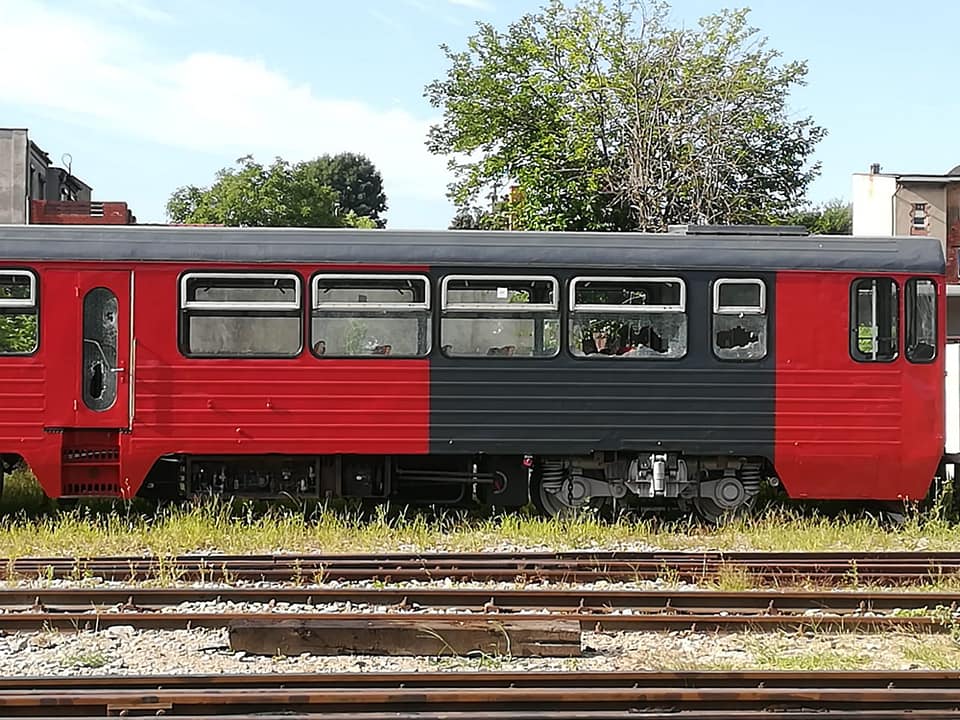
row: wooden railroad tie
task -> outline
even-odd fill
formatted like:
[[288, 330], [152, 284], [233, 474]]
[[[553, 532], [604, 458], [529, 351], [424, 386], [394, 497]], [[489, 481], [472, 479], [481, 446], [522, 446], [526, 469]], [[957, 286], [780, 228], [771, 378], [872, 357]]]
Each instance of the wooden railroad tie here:
[[305, 619], [275, 621], [263, 620], [236, 620], [227, 625], [231, 650], [273, 656], [362, 654], [371, 655], [464, 656], [479, 653], [494, 656], [525, 657], [572, 657], [581, 655], [581, 629], [579, 620], [540, 621], [479, 618], [473, 620], [418, 616], [392, 619]]

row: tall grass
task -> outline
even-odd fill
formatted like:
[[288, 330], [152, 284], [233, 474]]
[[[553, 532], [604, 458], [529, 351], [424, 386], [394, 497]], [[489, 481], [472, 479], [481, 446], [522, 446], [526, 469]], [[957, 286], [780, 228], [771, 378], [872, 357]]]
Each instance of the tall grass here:
[[333, 507], [306, 504], [273, 504], [209, 500], [157, 508], [143, 502], [91, 501], [66, 510], [45, 497], [28, 474], [20, 473], [9, 478], [0, 509], [0, 557], [117, 554], [145, 554], [166, 555], [208, 551], [234, 553], [309, 552], [329, 553], [450, 550], [477, 551], [520, 549], [569, 550], [599, 549], [736, 550], [788, 551], [956, 549], [960, 544], [960, 527], [936, 513], [911, 513], [901, 525], [892, 528], [866, 513], [829, 514], [772, 504], [753, 517], [735, 520], [719, 528], [700, 525], [691, 520], [662, 521], [624, 515], [607, 520], [588, 513], [570, 518], [545, 519], [526, 512], [487, 516], [437, 509], [415, 510], [382, 506], [369, 511], [343, 504]]

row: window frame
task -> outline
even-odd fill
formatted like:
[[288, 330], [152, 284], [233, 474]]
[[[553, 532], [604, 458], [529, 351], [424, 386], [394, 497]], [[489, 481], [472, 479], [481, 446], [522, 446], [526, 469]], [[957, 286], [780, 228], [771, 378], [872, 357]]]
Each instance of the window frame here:
[[[239, 271], [235, 270], [190, 270], [182, 273], [179, 279], [178, 314], [178, 349], [185, 358], [201, 360], [292, 360], [302, 356], [304, 345], [303, 277], [295, 271], [258, 270]], [[192, 352], [189, 348], [189, 320], [192, 311], [201, 317], [213, 310], [224, 310], [234, 313], [250, 312], [259, 317], [274, 311], [275, 315], [290, 317], [295, 312], [299, 324], [297, 336], [298, 344], [296, 351], [289, 353], [227, 354], [209, 354]], [[295, 301], [274, 302], [258, 301], [191, 301], [186, 299], [189, 280], [197, 277], [227, 279], [266, 278], [294, 280]]]
[[[486, 275], [452, 274], [443, 276], [441, 283], [441, 312], [502, 312], [516, 313], [531, 312], [560, 312], [560, 287], [558, 279], [551, 275]], [[447, 298], [448, 288], [450, 280], [504, 281], [508, 282], [519, 281], [547, 282], [551, 283], [554, 299], [552, 303], [519, 303], [513, 304], [493, 303], [489, 304], [477, 303], [450, 303]]]
[[[459, 361], [464, 360], [515, 360], [524, 361], [553, 359], [559, 356], [564, 336], [560, 281], [555, 275], [467, 274], [445, 274], [440, 281], [440, 310], [437, 330], [441, 355], [445, 358]], [[451, 355], [444, 352], [443, 320], [471, 313], [495, 313], [507, 316], [522, 317], [529, 315], [548, 314], [555, 315], [557, 324], [557, 348], [549, 354], [537, 355]], [[553, 300], [549, 303], [450, 303], [447, 296], [449, 283], [453, 280], [502, 281], [507, 283], [518, 282], [547, 282], [551, 284]]]
[[[574, 352], [571, 343], [571, 325], [577, 313], [592, 312], [604, 314], [680, 313], [688, 320], [684, 329], [685, 341], [684, 353], [676, 357], [631, 357], [626, 360], [639, 361], [676, 362], [684, 359], [690, 354], [690, 337], [689, 316], [687, 312], [687, 295], [686, 280], [679, 276], [600, 276], [596, 275], [584, 276], [579, 275], [571, 278], [568, 284], [568, 301], [563, 326], [562, 340], [565, 345], [567, 355], [576, 361], [591, 362], [598, 358], [616, 359], [620, 356], [597, 353], [589, 355], [579, 355]], [[626, 305], [576, 304], [576, 286], [579, 281], [609, 282], [613, 283], [646, 282], [677, 282], [680, 289], [680, 297], [677, 305]]]
[[[587, 311], [604, 313], [621, 312], [649, 313], [654, 312], [662, 313], [675, 312], [686, 314], [686, 284], [683, 278], [675, 276], [654, 277], [646, 276], [576, 276], [569, 282], [569, 309], [570, 313]], [[680, 297], [678, 305], [628, 305], [576, 304], [576, 286], [579, 281], [596, 282], [624, 283], [637, 282], [656, 282], [660, 283], [673, 282], [678, 283], [680, 290]]]
[[[749, 278], [718, 277], [713, 281], [712, 294], [712, 309], [710, 327], [710, 337], [709, 341], [712, 353], [715, 359], [721, 362], [743, 363], [763, 361], [769, 354], [770, 328], [769, 317], [767, 313], [767, 284], [764, 279], [755, 277]], [[722, 357], [717, 354], [716, 339], [716, 320], [718, 315], [740, 315], [763, 316], [765, 321], [764, 332], [766, 334], [764, 352], [761, 356], [746, 358]], [[720, 288], [724, 285], [757, 285], [760, 289], [759, 306], [720, 306]]]
[[[733, 278], [725, 277], [715, 279], [713, 290], [713, 314], [743, 314], [766, 315], [766, 282], [760, 278]], [[720, 306], [720, 288], [724, 285], [757, 285], [760, 289], [760, 299], [759, 306]]]
[[[937, 282], [934, 278], [923, 276], [915, 276], [907, 279], [904, 284], [903, 299], [903, 329], [902, 333], [903, 339], [903, 356], [910, 364], [924, 365], [934, 363], [939, 355], [939, 299], [941, 295]], [[928, 282], [934, 289], [934, 310], [933, 329], [934, 333], [933, 354], [929, 359], [918, 360], [911, 357], [909, 340], [911, 332], [908, 315], [908, 310], [911, 294], [911, 288], [915, 288], [919, 282]]]
[[28, 277], [29, 281], [29, 298], [0, 298], [0, 308], [19, 308], [34, 311], [19, 313], [13, 312], [7, 313], [3, 311], [3, 315], [32, 314], [36, 315], [36, 342], [33, 350], [22, 352], [6, 352], [0, 351], [0, 358], [29, 357], [35, 356], [40, 350], [41, 342], [41, 311], [39, 293], [39, 279], [35, 270], [21, 267], [17, 268], [0, 268], [0, 276]]
[[[257, 272], [253, 271], [248, 272], [189, 271], [181, 276], [180, 310], [216, 310], [214, 309], [281, 311], [302, 310], [302, 278], [296, 273], [267, 271]], [[268, 279], [295, 279], [295, 299], [291, 301], [278, 302], [262, 301], [208, 301], [186, 300], [188, 282], [197, 277], [217, 279], [243, 279], [253, 277]]]
[[[861, 275], [853, 278], [850, 283], [848, 294], [849, 309], [848, 316], [848, 329], [849, 337], [848, 352], [853, 361], [861, 364], [884, 363], [893, 363], [902, 357], [901, 342], [904, 335], [902, 321], [903, 294], [901, 286], [896, 278], [882, 275]], [[894, 344], [895, 352], [891, 358], [862, 358], [857, 355], [862, 353], [857, 348], [859, 340], [857, 320], [857, 284], [866, 281], [876, 281], [882, 280], [891, 282], [896, 291], [896, 311], [894, 315], [896, 319], [896, 336]]]
[[[315, 359], [351, 360], [414, 359], [421, 360], [429, 357], [433, 350], [433, 328], [434, 316], [431, 277], [422, 273], [382, 273], [346, 272], [334, 273], [319, 271], [310, 276], [310, 300], [307, 320], [308, 350]], [[426, 334], [426, 346], [423, 352], [410, 355], [343, 355], [329, 354], [319, 355], [314, 351], [313, 328], [314, 312], [326, 310], [337, 312], [343, 312], [357, 309], [372, 310], [391, 310], [404, 311], [409, 313], [424, 312], [428, 323], [428, 330]], [[348, 302], [318, 303], [318, 284], [321, 279], [378, 280], [418, 280], [424, 283], [424, 302], [378, 302], [370, 303]]]

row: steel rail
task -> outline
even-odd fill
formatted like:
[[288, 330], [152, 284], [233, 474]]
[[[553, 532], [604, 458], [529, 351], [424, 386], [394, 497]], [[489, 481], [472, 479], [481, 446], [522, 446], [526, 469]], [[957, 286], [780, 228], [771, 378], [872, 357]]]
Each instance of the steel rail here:
[[575, 610], [586, 613], [614, 613], [626, 611], [646, 613], [687, 614], [691, 613], [784, 614], [818, 611], [847, 615], [942, 608], [957, 609], [960, 593], [940, 592], [761, 590], [732, 591], [712, 590], [625, 590], [569, 589], [557, 590], [538, 588], [507, 590], [496, 588], [401, 588], [387, 589], [358, 587], [272, 588], [217, 587], [205, 588], [156, 588], [130, 586], [117, 588], [22, 588], [0, 589], [0, 610], [8, 613], [32, 610], [49, 613], [118, 609], [132, 611], [155, 611], [188, 603], [246, 603], [279, 606], [286, 604], [313, 606], [335, 604], [385, 607], [398, 611], [461, 610], [511, 613], [526, 610]]
[[146, 630], [214, 629], [227, 627], [239, 622], [259, 622], [269, 626], [284, 623], [307, 626], [311, 621], [330, 623], [358, 623], [381, 622], [407, 626], [438, 626], [486, 622], [501, 623], [507, 620], [550, 625], [560, 621], [578, 621], [582, 631], [608, 632], [632, 631], [748, 629], [754, 631], [816, 629], [822, 631], [843, 631], [920, 630], [948, 632], [951, 628], [951, 623], [929, 615], [899, 616], [882, 615], [870, 616], [831, 614], [806, 615], [713, 613], [616, 615], [577, 612], [497, 613], [326, 613], [174, 612], [156, 613], [131, 612], [37, 613], [27, 612], [0, 614], [0, 632], [71, 631], [99, 630], [107, 627], [126, 626]]
[[86, 678], [62, 678], [59, 685], [48, 681], [31, 686], [0, 684], [0, 714], [33, 717], [49, 716], [54, 706], [58, 715], [88, 716], [161, 714], [167, 717], [218, 717], [293, 713], [353, 720], [361, 717], [456, 718], [566, 718], [687, 717], [726, 718], [775, 713], [774, 717], [806, 717], [828, 711], [848, 717], [894, 717], [908, 710], [913, 717], [960, 717], [960, 683], [956, 674], [894, 673], [533, 673], [439, 673], [403, 674], [380, 678], [367, 676], [357, 683], [348, 676], [315, 676], [279, 683], [277, 677], [252, 675], [216, 679], [207, 676], [176, 682], [164, 677], [155, 679], [114, 677], [94, 687]]
[[391, 581], [453, 579], [489, 581], [508, 581], [540, 579], [563, 582], [632, 581], [666, 576], [690, 582], [711, 578], [724, 571], [739, 571], [758, 582], [851, 582], [887, 584], [915, 583], [960, 574], [960, 553], [690, 553], [664, 552], [652, 553], [587, 553], [473, 554], [442, 553], [430, 554], [223, 556], [64, 558], [25, 558], [0, 560], [0, 577], [10, 579], [35, 576], [63, 578], [93, 576], [111, 580], [140, 580], [160, 577], [195, 580], [289, 581], [294, 580], [368, 580]]

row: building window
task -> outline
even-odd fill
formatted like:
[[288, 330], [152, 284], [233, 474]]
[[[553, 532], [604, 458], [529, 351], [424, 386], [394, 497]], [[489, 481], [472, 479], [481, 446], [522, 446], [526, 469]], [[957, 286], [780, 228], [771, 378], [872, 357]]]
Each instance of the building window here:
[[713, 301], [713, 352], [717, 358], [725, 360], [759, 360], [767, 355], [766, 287], [761, 279], [719, 279], [714, 282]]
[[443, 354], [450, 357], [554, 357], [559, 351], [559, 285], [556, 278], [547, 276], [483, 276], [449, 275], [442, 280], [442, 298], [441, 340]]
[[37, 285], [36, 277], [32, 272], [23, 270], [0, 270], [0, 355], [22, 355], [34, 353], [38, 346], [38, 318]]
[[936, 356], [937, 336], [937, 299], [935, 282], [928, 279], [911, 279], [905, 285], [905, 354], [908, 360], [915, 363], [932, 362]]
[[315, 355], [327, 357], [383, 356], [402, 357], [423, 357], [429, 353], [431, 332], [430, 311], [430, 287], [428, 277], [420, 275], [376, 275], [324, 274], [313, 277], [313, 308], [311, 322], [311, 346]]
[[685, 312], [685, 283], [679, 278], [601, 277], [578, 277], [571, 281], [570, 302], [570, 350], [575, 356], [598, 357], [622, 357], [646, 359], [674, 359], [683, 357], [687, 350], [687, 320]]
[[927, 203], [920, 202], [918, 203], [913, 203], [911, 218], [911, 229], [915, 231], [927, 231], [927, 221], [928, 217], [927, 210]]
[[252, 273], [188, 273], [181, 278], [181, 348], [186, 355], [197, 357], [232, 357], [245, 358], [294, 357], [300, 353], [302, 329], [301, 282], [298, 276], [290, 274]]
[[854, 281], [852, 286], [851, 305], [851, 353], [854, 359], [861, 362], [892, 361], [898, 356], [898, 287], [893, 280], [885, 278], [865, 278]]

